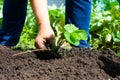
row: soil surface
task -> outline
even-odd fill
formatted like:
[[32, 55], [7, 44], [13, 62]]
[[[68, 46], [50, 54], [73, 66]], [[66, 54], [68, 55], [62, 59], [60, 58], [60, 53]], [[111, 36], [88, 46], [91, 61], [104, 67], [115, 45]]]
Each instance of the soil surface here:
[[[98, 51], [94, 49], [78, 48], [74, 48], [70, 51], [63, 52], [64, 53], [67, 55], [63, 57], [59, 56], [61, 55], [56, 55], [59, 53], [55, 53], [51, 51], [38, 51], [28, 52], [20, 55], [14, 56], [12, 55], [20, 53], [20, 51], [14, 51], [11, 49], [4, 46], [0, 46], [0, 80], [120, 80], [120, 60], [115, 54], [112, 50], [106, 50]], [[62, 51], [60, 52], [62, 53]]]

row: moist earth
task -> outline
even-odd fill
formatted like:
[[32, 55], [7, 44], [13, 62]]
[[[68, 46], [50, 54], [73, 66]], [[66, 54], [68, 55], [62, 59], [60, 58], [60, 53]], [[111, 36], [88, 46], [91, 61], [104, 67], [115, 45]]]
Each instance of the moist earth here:
[[[60, 53], [56, 53], [48, 50], [44, 51], [30, 51], [22, 54], [16, 55], [14, 55], [23, 51], [14, 51], [11, 49], [7, 47], [0, 45], [0, 80], [120, 80], [120, 59], [116, 56], [115, 52], [109, 49], [100, 51], [93, 49], [81, 48], [77, 48], [73, 47], [72, 50], [68, 51], [61, 51]], [[61, 53], [65, 56], [63, 56], [57, 54], [62, 54]]]

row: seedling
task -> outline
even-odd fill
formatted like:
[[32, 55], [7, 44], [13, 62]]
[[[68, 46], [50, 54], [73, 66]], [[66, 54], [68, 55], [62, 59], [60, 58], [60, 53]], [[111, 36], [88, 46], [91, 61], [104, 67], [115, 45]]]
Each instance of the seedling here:
[[[88, 36], [87, 38], [87, 32], [86, 34], [85, 30], [79, 30], [75, 25], [71, 24], [67, 24], [63, 27], [59, 26], [53, 27], [54, 29], [57, 33], [56, 38], [55, 37], [56, 41], [55, 44], [56, 42], [55, 47], [54, 45], [52, 49], [56, 51], [60, 50], [59, 49], [62, 45], [66, 45], [68, 43], [67, 47], [69, 44], [69, 46], [72, 45], [78, 46], [80, 44], [80, 40], [87, 40]], [[65, 46], [64, 48], [66, 48]], [[59, 28], [56, 28], [57, 27]]]

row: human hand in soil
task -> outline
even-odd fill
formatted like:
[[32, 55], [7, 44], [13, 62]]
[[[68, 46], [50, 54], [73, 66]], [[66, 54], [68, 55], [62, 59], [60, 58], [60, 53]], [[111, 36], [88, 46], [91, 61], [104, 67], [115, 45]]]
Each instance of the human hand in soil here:
[[30, 0], [31, 5], [36, 18], [38, 25], [38, 34], [35, 40], [35, 46], [40, 49], [47, 49], [49, 45], [50, 46], [54, 44], [54, 33], [50, 25], [49, 17], [48, 12], [47, 0]]
[[49, 26], [48, 28], [48, 25], [45, 29], [45, 27], [42, 29], [43, 28], [39, 29], [39, 32], [36, 38], [35, 43], [36, 48], [43, 49], [43, 50], [47, 49], [53, 45], [54, 45], [55, 41], [55, 38], [54, 33], [51, 27]]

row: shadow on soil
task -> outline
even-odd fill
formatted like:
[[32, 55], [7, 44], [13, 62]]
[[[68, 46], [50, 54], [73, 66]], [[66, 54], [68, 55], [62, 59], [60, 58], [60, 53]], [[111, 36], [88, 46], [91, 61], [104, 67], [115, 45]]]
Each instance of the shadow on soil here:
[[115, 62], [111, 60], [104, 56], [99, 56], [99, 60], [101, 60], [103, 64], [104, 65], [100, 65], [100, 68], [104, 70], [105, 72], [105, 73], [114, 78], [118, 76], [120, 76], [120, 63]]
[[44, 51], [42, 52], [35, 52], [36, 55], [38, 59], [44, 60], [55, 59], [57, 58], [58, 59], [63, 57], [59, 54], [52, 51], [47, 52], [49, 51]]

